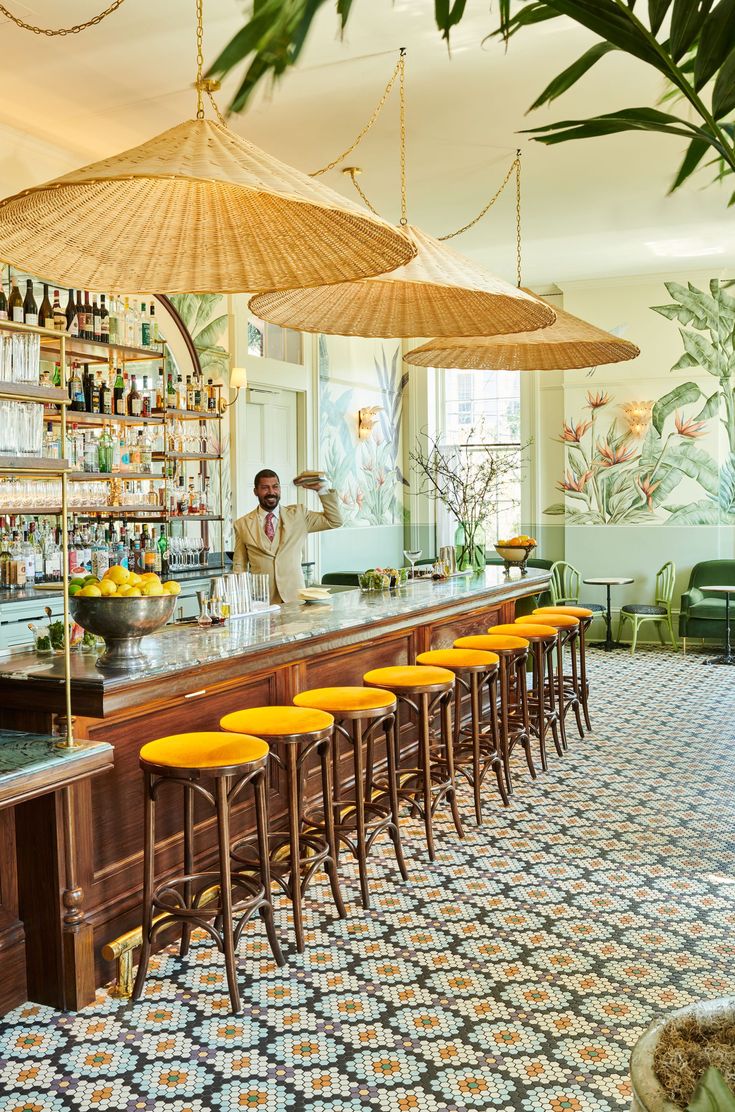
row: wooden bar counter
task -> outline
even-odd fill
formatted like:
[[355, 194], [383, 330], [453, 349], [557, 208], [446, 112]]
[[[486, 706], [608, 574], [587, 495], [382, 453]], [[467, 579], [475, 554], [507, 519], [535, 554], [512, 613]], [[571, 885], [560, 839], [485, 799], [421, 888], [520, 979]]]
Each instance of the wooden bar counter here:
[[[243, 707], [290, 702], [297, 692], [309, 687], [362, 683], [362, 675], [371, 668], [410, 663], [424, 650], [451, 646], [455, 638], [513, 619], [516, 599], [541, 593], [549, 583], [549, 572], [533, 569], [524, 577], [505, 577], [501, 568], [488, 567], [482, 577], [411, 583], [398, 591], [367, 593], [347, 591], [334, 594], [330, 604], [288, 604], [277, 612], [252, 615], [219, 627], [169, 626], [142, 644], [152, 664], [144, 674], [107, 676], [96, 669], [94, 657], [74, 653], [72, 687], [76, 737], [114, 746], [114, 766], [105, 775], [70, 786], [77, 851], [76, 873], [82, 894], [83, 924], [94, 945], [74, 949], [65, 968], [50, 968], [39, 945], [26, 953], [28, 998], [59, 1007], [69, 1006], [69, 978], [79, 986], [75, 1007], [90, 1001], [81, 986], [108, 982], [115, 970], [100, 957], [101, 946], [139, 924], [142, 883], [142, 786], [138, 763], [139, 748], [150, 739], [187, 731], [216, 729], [222, 715]], [[34, 893], [34, 911], [52, 933], [63, 930], [64, 847], [53, 808], [53, 796], [42, 796], [24, 803], [22, 822], [15, 823], [14, 847], [0, 825], [0, 976], [3, 980], [3, 934], [18, 934], [19, 922], [3, 912], [3, 871], [14, 877], [17, 868], [19, 888]], [[60, 660], [45, 662], [30, 652], [0, 660], [0, 728], [50, 732], [54, 715], [63, 713], [63, 672]], [[178, 795], [169, 805], [164, 794], [159, 805], [157, 870], [177, 867], [181, 856], [181, 807]], [[213, 821], [202, 812], [196, 829], [198, 862], [206, 862], [214, 856]], [[251, 819], [248, 803], [236, 809], [234, 834], [246, 829]], [[271, 776], [271, 813], [280, 811], [278, 776]], [[312, 778], [307, 776], [306, 793], [312, 791]], [[409, 732], [401, 744], [410, 744]]]

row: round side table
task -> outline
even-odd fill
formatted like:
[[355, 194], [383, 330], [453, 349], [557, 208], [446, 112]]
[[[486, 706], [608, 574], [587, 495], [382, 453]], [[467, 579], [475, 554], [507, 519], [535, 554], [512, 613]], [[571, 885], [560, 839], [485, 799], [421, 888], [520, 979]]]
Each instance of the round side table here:
[[612, 637], [611, 592], [611, 587], [633, 584], [635, 580], [629, 577], [593, 577], [584, 579], [583, 582], [588, 585], [602, 585], [606, 587], [606, 638], [604, 642], [595, 642], [593, 647], [598, 647], [607, 652], [620, 647], [620, 643], [614, 641]]
[[703, 592], [710, 593], [721, 592], [725, 594], [725, 635], [724, 654], [705, 661], [704, 663], [710, 665], [735, 665], [735, 655], [732, 651], [729, 611], [730, 603], [730, 596], [735, 593], [735, 585], [712, 585], [699, 587]]

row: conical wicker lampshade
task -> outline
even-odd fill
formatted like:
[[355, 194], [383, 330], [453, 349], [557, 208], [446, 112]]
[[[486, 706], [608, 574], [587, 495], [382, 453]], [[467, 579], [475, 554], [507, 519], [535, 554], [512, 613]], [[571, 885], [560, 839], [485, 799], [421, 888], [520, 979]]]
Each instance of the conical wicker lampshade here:
[[475, 370], [560, 370], [590, 367], [634, 359], [641, 350], [634, 344], [596, 327], [558, 308], [555, 323], [536, 331], [480, 338], [471, 336], [444, 340], [440, 338], [433, 339], [408, 353], [404, 360], [410, 364], [427, 367]]
[[290, 166], [284, 164], [212, 120], [196, 118], [183, 123], [130, 150], [0, 201], [0, 256], [19, 267], [63, 285], [129, 292], [247, 292], [344, 282], [385, 271], [408, 262], [416, 252], [415, 245], [396, 228]]
[[476, 335], [481, 336], [540, 328], [553, 322], [555, 313], [546, 303], [490, 274], [481, 267], [417, 228], [409, 225], [406, 230], [418, 248], [418, 255], [404, 266], [374, 278], [322, 287], [261, 294], [251, 299], [249, 308], [262, 319], [300, 331], [367, 337], [406, 337], [430, 334], [440, 336]]

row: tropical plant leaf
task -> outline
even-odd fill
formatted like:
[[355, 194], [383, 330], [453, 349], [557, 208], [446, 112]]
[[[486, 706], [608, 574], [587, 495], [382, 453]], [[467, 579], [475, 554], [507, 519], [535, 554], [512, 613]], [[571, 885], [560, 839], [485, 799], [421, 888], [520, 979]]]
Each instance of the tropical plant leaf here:
[[714, 1067], [710, 1066], [704, 1073], [698, 1085], [693, 1098], [688, 1107], [687, 1112], [735, 1112], [735, 1096], [721, 1073]]
[[720, 525], [720, 512], [718, 506], [709, 501], [701, 500], [672, 510], [666, 520], [667, 525], [691, 524], [696, 525]]
[[717, 72], [732, 49], [735, 38], [735, 0], [719, 0], [705, 20], [700, 31], [694, 70], [694, 87], [699, 91]]
[[511, 11], [511, 0], [500, 0], [499, 7], [500, 23], [498, 29], [492, 34], [502, 37], [506, 42], [516, 33], [524, 27], [560, 17], [561, 13], [554, 10], [543, 0], [527, 0], [523, 7], [514, 12]]
[[672, 57], [677, 62], [690, 49], [698, 35], [702, 25], [716, 0], [701, 0], [701, 5], [695, 0], [674, 0], [671, 22], [669, 43]]
[[442, 38], [448, 41], [452, 27], [456, 25], [463, 17], [466, 5], [466, 0], [454, 0], [453, 4], [448, 0], [435, 0], [435, 19], [438, 27], [442, 32]]
[[720, 405], [720, 391], [718, 390], [708, 397], [704, 406], [694, 418], [694, 422], [700, 422], [709, 419], [718, 414]]
[[574, 85], [583, 76], [603, 57], [612, 51], [619, 49], [609, 42], [602, 42], [595, 45], [588, 50], [574, 63], [568, 67], [552, 80], [527, 111], [531, 111], [543, 105], [551, 102]]
[[698, 401], [701, 395], [701, 391], [697, 383], [690, 382], [681, 384], [659, 399], [653, 407], [652, 416], [652, 424], [658, 434], [662, 433], [664, 423], [667, 417], [687, 404]]
[[677, 320], [683, 324], [690, 324], [693, 319], [693, 315], [691, 311], [678, 304], [667, 304], [658, 306], [651, 306], [651, 310], [656, 312], [670, 320]]
[[713, 115], [716, 120], [730, 114], [735, 108], [735, 49], [733, 49], [726, 59], [716, 78], [712, 94], [712, 103]]
[[674, 490], [679, 486], [684, 477], [681, 471], [675, 467], [668, 467], [657, 472], [653, 481], [658, 484], [651, 494], [651, 498], [654, 508], [660, 507]]
[[566, 120], [532, 129], [524, 129], [524, 133], [532, 134], [536, 140], [548, 145], [575, 139], [588, 138], [634, 130], [652, 131], [681, 136], [691, 139], [693, 134], [705, 137], [708, 144], [712, 145], [712, 139], [701, 129], [685, 120], [653, 108], [643, 107], [636, 107], [602, 115], [584, 120]]
[[613, 45], [665, 72], [663, 59], [650, 40], [629, 13], [624, 11], [612, 0], [547, 0], [548, 6], [560, 14], [566, 15]]
[[679, 330], [686, 352], [695, 360], [697, 365], [712, 374], [719, 377], [719, 365], [720, 361], [715, 347], [699, 333], [680, 328]]
[[197, 299], [197, 305], [193, 321], [189, 330], [194, 338], [199, 329], [207, 323], [211, 317], [217, 305], [221, 304], [223, 298], [223, 294], [204, 294], [200, 295], [194, 295]]
[[193, 338], [198, 351], [205, 351], [208, 349], [212, 349], [218, 346], [218, 342], [226, 331], [228, 324], [228, 319], [227, 314], [223, 314], [206, 324]]
[[705, 155], [710, 150], [710, 145], [706, 140], [699, 138], [695, 138], [690, 143], [674, 180], [669, 190], [669, 195], [680, 187], [696, 169]]
[[700, 484], [705, 491], [715, 499], [719, 499], [719, 490], [720, 480], [719, 469], [714, 459], [706, 452], [691, 441], [687, 440], [677, 445], [670, 453], [668, 457], [670, 466], [676, 467], [686, 475]]
[[565, 516], [566, 508], [564, 503], [556, 503], [549, 506], [543, 510], [543, 514], [554, 516]]
[[655, 36], [657, 34], [669, 9], [673, 0], [649, 0], [648, 4], [650, 28]]
[[692, 323], [701, 329], [705, 329], [709, 325], [716, 326], [718, 315], [718, 307], [715, 301], [703, 292], [690, 285], [686, 287], [677, 282], [664, 282], [665, 287], [674, 301], [691, 313], [691, 319], [688, 323]]

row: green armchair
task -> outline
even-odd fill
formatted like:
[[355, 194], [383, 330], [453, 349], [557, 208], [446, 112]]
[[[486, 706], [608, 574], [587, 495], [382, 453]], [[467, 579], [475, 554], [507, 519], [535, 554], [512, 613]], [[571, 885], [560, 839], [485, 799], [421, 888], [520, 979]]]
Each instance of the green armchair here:
[[[700, 587], [719, 584], [735, 584], [735, 560], [713, 560], [699, 563], [694, 566], [691, 573], [688, 589], [682, 594], [679, 621], [679, 634], [682, 639], [683, 650], [686, 651], [686, 638], [693, 637], [724, 640], [725, 628], [725, 597], [703, 592]], [[735, 614], [730, 620], [731, 632], [735, 632]]]

